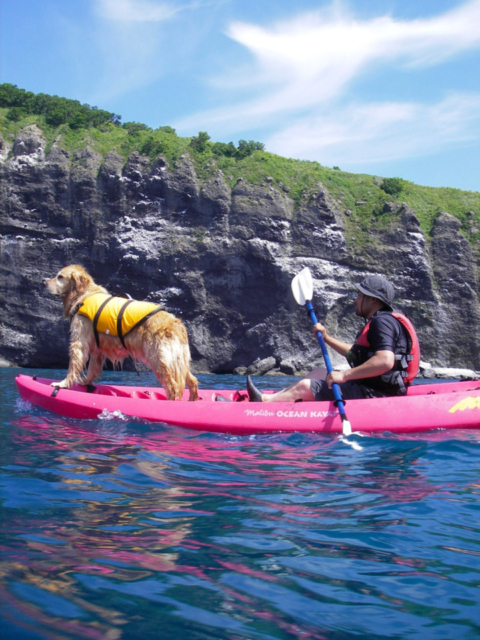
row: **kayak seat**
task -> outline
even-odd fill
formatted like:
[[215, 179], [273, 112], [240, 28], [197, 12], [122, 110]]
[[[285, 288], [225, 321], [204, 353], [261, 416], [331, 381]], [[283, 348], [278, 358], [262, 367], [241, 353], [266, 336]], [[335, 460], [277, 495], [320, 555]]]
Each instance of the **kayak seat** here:
[[[152, 400], [166, 400], [167, 398], [165, 393], [154, 392], [149, 390], [146, 390], [142, 392], [133, 392], [139, 394], [135, 397], [147, 397]], [[144, 395], [141, 394], [145, 394], [145, 396]]]
[[114, 396], [119, 397], [130, 397], [130, 393], [119, 388], [115, 388], [103, 387], [102, 385], [98, 385], [100, 386], [97, 386], [97, 393], [104, 395]]
[[117, 396], [117, 395], [113, 389], [105, 388], [98, 388], [97, 386], [97, 390], [96, 388], [98, 394], [106, 396]]
[[246, 393], [242, 393], [242, 391], [241, 390], [237, 390], [234, 395], [232, 399], [236, 402], [248, 401], [248, 394]]
[[218, 394], [216, 394], [215, 399], [215, 401], [226, 402], [232, 402], [232, 400], [222, 395]]
[[166, 400], [166, 394], [164, 394], [157, 392], [151, 392], [150, 394], [150, 398], [153, 400]]
[[133, 391], [131, 394], [132, 399], [133, 398], [144, 399], [150, 399], [151, 395], [141, 391]]

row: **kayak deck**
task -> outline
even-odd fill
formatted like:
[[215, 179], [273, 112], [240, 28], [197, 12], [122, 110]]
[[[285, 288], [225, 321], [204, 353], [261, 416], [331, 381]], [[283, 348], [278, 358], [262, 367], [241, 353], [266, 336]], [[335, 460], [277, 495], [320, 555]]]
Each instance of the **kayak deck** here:
[[[35, 405], [67, 417], [81, 419], [97, 419], [101, 413], [119, 411], [124, 415], [148, 421], [161, 422], [197, 430], [242, 434], [295, 431], [300, 432], [341, 433], [342, 427], [340, 415], [333, 402], [269, 403], [249, 403], [246, 390], [220, 389], [199, 389], [199, 402], [189, 402], [187, 391], [181, 401], [168, 401], [162, 387], [139, 387], [105, 384], [99, 384], [90, 389], [76, 384], [71, 390], [51, 387], [51, 380], [20, 374], [15, 380], [21, 397]], [[407, 396], [356, 400], [346, 402], [346, 412], [354, 431], [406, 433], [440, 428], [451, 429], [480, 427], [480, 381], [466, 381], [414, 385], [409, 388]]]

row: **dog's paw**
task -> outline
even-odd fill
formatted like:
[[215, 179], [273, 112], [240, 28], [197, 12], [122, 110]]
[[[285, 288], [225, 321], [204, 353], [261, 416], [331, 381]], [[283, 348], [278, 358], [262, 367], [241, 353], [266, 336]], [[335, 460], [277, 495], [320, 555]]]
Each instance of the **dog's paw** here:
[[71, 385], [70, 384], [67, 380], [68, 379], [65, 379], [60, 382], [52, 382], [50, 386], [54, 387], [63, 388], [69, 389]]

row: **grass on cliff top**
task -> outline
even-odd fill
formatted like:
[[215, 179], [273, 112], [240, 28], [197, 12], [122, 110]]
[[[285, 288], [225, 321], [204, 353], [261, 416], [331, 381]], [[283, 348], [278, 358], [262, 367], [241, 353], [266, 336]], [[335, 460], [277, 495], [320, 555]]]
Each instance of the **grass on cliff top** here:
[[330, 192], [340, 210], [347, 213], [347, 229], [353, 234], [367, 236], [372, 225], [384, 226], [394, 219], [396, 214], [383, 211], [385, 202], [405, 203], [415, 210], [424, 233], [429, 235], [435, 220], [440, 212], [446, 211], [461, 220], [463, 233], [476, 246], [480, 238], [480, 193], [450, 188], [438, 188], [422, 186], [402, 180], [402, 190], [396, 195], [390, 195], [381, 189], [382, 178], [364, 174], [356, 174], [326, 167], [317, 162], [289, 159], [264, 151], [257, 151], [242, 159], [213, 154], [213, 143], [207, 143], [201, 154], [190, 146], [190, 140], [165, 131], [146, 129], [133, 133], [120, 126], [109, 123], [99, 128], [86, 128], [72, 129], [66, 124], [56, 127], [47, 126], [42, 116], [31, 115], [14, 122], [6, 118], [7, 109], [0, 109], [0, 131], [5, 139], [12, 141], [19, 131], [30, 124], [37, 124], [47, 141], [46, 149], [47, 153], [54, 142], [72, 153], [90, 146], [103, 157], [113, 150], [126, 160], [132, 152], [137, 151], [153, 160], [160, 155], [172, 166], [186, 153], [190, 153], [200, 180], [208, 180], [220, 168], [232, 188], [240, 177], [250, 184], [271, 184], [277, 188], [286, 190], [296, 204], [320, 188], [319, 182]]
[[114, 151], [124, 158], [125, 163], [132, 152], [137, 151], [153, 159], [159, 155], [163, 155], [169, 163], [174, 163], [188, 148], [190, 139], [181, 137], [159, 130], [141, 130], [133, 134], [123, 127], [108, 123], [99, 128], [94, 127], [73, 129], [67, 124], [63, 124], [57, 127], [53, 127], [46, 124], [42, 116], [34, 115], [27, 116], [18, 121], [14, 122], [7, 119], [8, 109], [0, 109], [0, 131], [4, 138], [13, 140], [20, 130], [31, 124], [37, 124], [46, 140], [46, 150], [47, 154], [54, 143], [72, 153], [83, 149], [89, 146], [104, 158], [110, 152]]
[[[462, 230], [473, 240], [478, 241], [480, 237], [478, 230], [480, 223], [480, 193], [456, 189], [420, 186], [408, 181], [402, 181], [402, 190], [396, 195], [390, 195], [381, 189], [383, 178], [365, 174], [355, 174], [323, 166], [317, 162], [289, 159], [263, 151], [257, 151], [251, 156], [240, 161], [223, 157], [214, 157], [216, 164], [223, 172], [232, 187], [240, 177], [252, 184], [264, 184], [267, 177], [273, 178], [273, 186], [285, 185], [289, 190], [289, 195], [298, 204], [304, 195], [319, 189], [319, 182], [330, 192], [341, 211], [352, 212], [347, 217], [354, 226], [370, 228], [372, 224], [386, 225], [396, 214], [383, 211], [385, 202], [390, 202], [400, 204], [404, 202], [415, 211], [424, 232], [429, 235], [435, 220], [439, 213], [445, 211], [457, 217], [462, 223]], [[197, 169], [213, 172], [215, 165], [205, 170], [211, 156], [206, 152], [196, 159]], [[473, 210], [474, 216], [469, 214]]]

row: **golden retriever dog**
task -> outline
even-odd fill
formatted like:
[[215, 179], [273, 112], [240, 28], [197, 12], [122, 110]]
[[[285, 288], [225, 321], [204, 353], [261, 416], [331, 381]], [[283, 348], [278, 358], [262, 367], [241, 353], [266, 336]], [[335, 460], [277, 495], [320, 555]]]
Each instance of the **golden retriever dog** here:
[[[129, 307], [130, 301], [121, 298], [105, 299], [110, 297], [106, 289], [96, 284], [84, 268], [78, 265], [70, 265], [60, 270], [55, 277], [43, 282], [51, 293], [63, 299], [64, 317], [70, 321], [69, 367], [66, 378], [62, 381], [51, 385], [69, 389], [75, 381], [83, 385], [91, 385], [101, 372], [106, 357], [115, 364], [120, 363], [128, 356], [149, 365], [165, 389], [169, 401], [181, 398], [186, 385], [190, 393], [189, 400], [198, 400], [198, 381], [190, 372], [190, 353], [187, 332], [182, 322], [169, 313], [150, 304], [150, 311], [142, 320], [135, 323], [123, 333], [122, 321], [127, 314], [125, 307], [131, 310], [134, 306]], [[116, 301], [122, 306], [120, 319], [108, 325], [102, 315], [106, 310], [106, 305]], [[92, 320], [86, 311], [95, 299], [106, 301]], [[150, 303], [135, 303], [146, 305]]]

